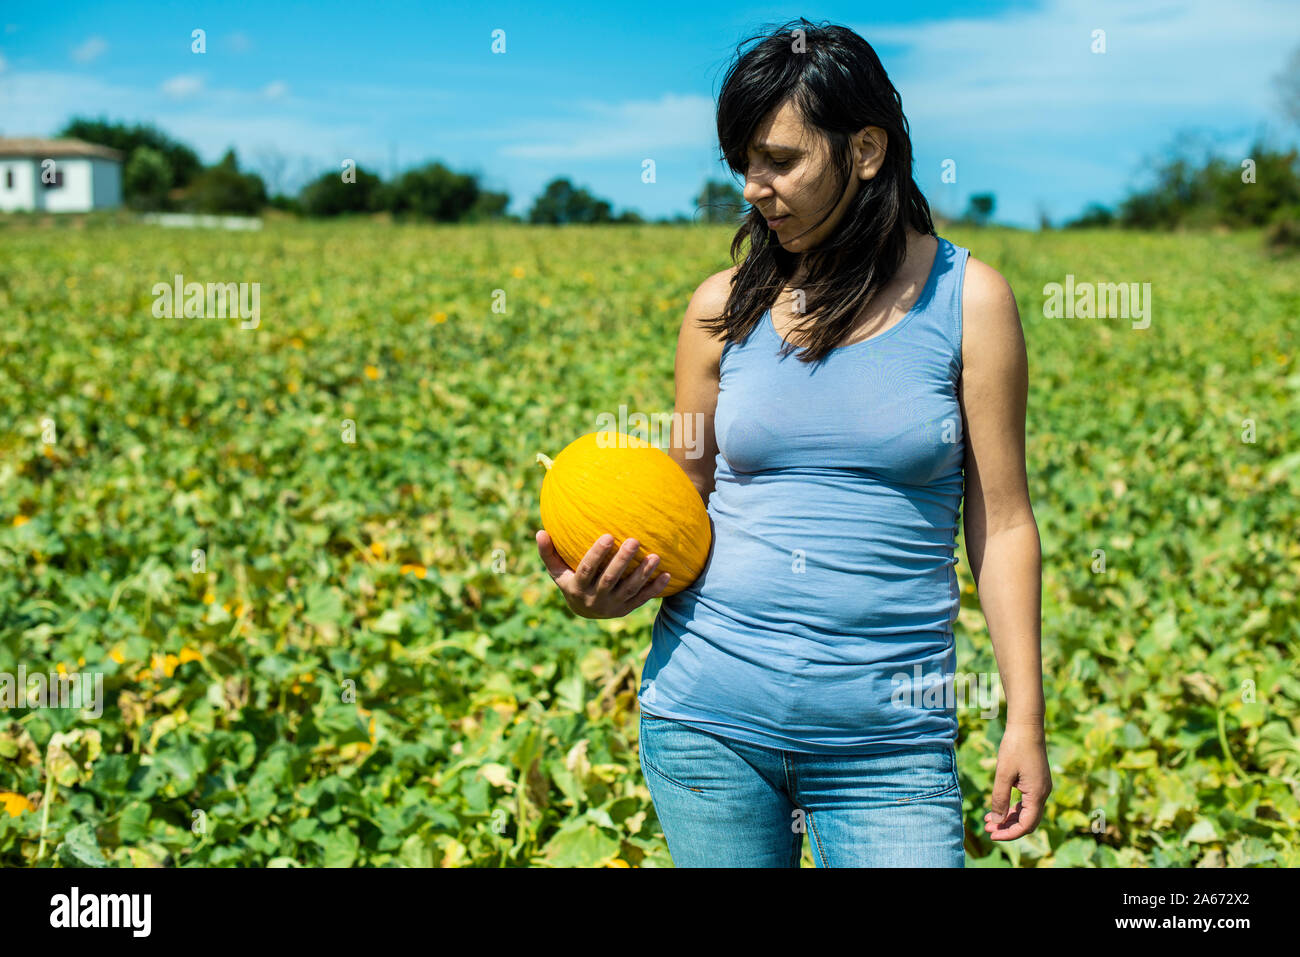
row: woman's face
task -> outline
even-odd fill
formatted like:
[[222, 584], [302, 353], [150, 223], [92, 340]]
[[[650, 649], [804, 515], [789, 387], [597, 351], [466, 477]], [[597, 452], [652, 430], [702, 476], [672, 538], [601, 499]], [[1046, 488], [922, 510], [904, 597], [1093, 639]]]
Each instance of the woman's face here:
[[[743, 198], [769, 220], [780, 219], [768, 224], [783, 248], [790, 252], [800, 252], [815, 248], [832, 233], [864, 180], [873, 177], [879, 169], [884, 156], [885, 132], [877, 127], [867, 127], [854, 138], [855, 152], [851, 175], [845, 189], [837, 195], [827, 142], [803, 123], [796, 108], [788, 102], [770, 114], [759, 126], [749, 149]], [[833, 207], [830, 216], [814, 229], [814, 224]]]

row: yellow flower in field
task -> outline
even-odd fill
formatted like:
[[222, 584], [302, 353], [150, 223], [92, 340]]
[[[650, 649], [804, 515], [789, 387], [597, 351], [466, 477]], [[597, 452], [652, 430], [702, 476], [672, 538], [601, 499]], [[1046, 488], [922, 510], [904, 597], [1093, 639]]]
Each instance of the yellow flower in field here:
[[512, 275], [514, 278], [521, 279], [525, 277], [525, 269], [521, 266], [517, 266], [512, 269]]
[[414, 573], [418, 578], [422, 579], [426, 577], [427, 571], [425, 566], [417, 564], [402, 564], [400, 571], [401, 574]]
[[615, 858], [606, 866], [617, 868], [629, 868], [630, 866], [628, 862], [620, 858]]
[[367, 365], [365, 368], [365, 374], [369, 379], [374, 380], [378, 379], [381, 374], [380, 370], [376, 367], [372, 365]]
[[66, 666], [60, 661], [56, 666], [56, 672], [61, 676], [66, 676], [68, 672]]
[[151, 666], [137, 673], [134, 680], [139, 682], [161, 670], [166, 677], [172, 677], [180, 659], [175, 655], [169, 653], [165, 655], [153, 654], [151, 661]]
[[0, 807], [3, 807], [10, 817], [16, 817], [24, 811], [35, 811], [36, 807], [24, 796], [14, 792], [0, 791]]
[[125, 660], [124, 654], [122, 648], [124, 647], [119, 643], [110, 650], [109, 657], [118, 664], [123, 664]]
[[181, 664], [191, 661], [197, 661], [202, 659], [202, 654], [196, 650], [188, 648], [182, 648], [177, 662]]
[[12, 522], [13, 527], [17, 527], [26, 524], [30, 519], [29, 517], [21, 514], [15, 516]]
[[306, 673], [299, 679], [303, 682], [308, 683], [312, 683], [314, 680], [314, 675], [311, 673]]
[[214, 603], [216, 599], [215, 593], [211, 591], [206, 591], [202, 600], [205, 605], [210, 605]]
[[290, 394], [297, 394], [300, 388], [298, 382], [291, 379], [286, 385], [286, 391]]
[[290, 344], [293, 348], [300, 349], [304, 348], [304, 343], [302, 339], [296, 336], [290, 339]]
[[85, 666], [85, 660], [84, 656], [79, 656], [78, 661], [78, 666]]
[[542, 295], [539, 299], [539, 304], [543, 307], [548, 307], [553, 303], [549, 296]]
[[383, 543], [379, 541], [371, 542], [370, 550], [376, 557], [381, 559], [385, 557], [385, 547]]
[[433, 313], [432, 320], [435, 324], [440, 324], [446, 322], [448, 317], [446, 313], [441, 311]]
[[376, 742], [376, 735], [375, 720], [370, 711], [362, 707], [358, 707], [359, 713], [363, 716], [370, 716], [368, 728], [368, 732], [370, 739], [369, 743], [363, 742], [357, 743], [357, 750], [360, 752], [368, 751]]
[[963, 589], [964, 593], [970, 594], [975, 592], [975, 587], [970, 584], [966, 584]]

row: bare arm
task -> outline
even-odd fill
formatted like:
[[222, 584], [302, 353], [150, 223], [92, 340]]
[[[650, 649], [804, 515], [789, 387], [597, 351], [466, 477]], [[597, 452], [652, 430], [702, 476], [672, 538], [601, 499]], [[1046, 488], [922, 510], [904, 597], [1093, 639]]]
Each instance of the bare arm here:
[[714, 418], [719, 388], [719, 364], [724, 343], [698, 324], [700, 320], [721, 315], [730, 291], [730, 278], [734, 272], [734, 267], [710, 276], [698, 287], [688, 305], [679, 334], [675, 363], [675, 412], [670, 456], [686, 472], [706, 505], [713, 488], [715, 461], [718, 450], [714, 428]]
[[1028, 493], [1025, 460], [1025, 423], [1028, 385], [1026, 347], [1014, 297], [1006, 281], [993, 269], [973, 258], [968, 262], [963, 302], [963, 370], [959, 391], [967, 440], [966, 485], [963, 522], [966, 548], [1008, 700], [1008, 721], [1036, 721], [1041, 725], [1044, 711], [1040, 654], [1041, 555], [1038, 532]]
[[[985, 830], [993, 841], [1016, 840], [1039, 824], [1052, 783], [1047, 754], [1041, 659], [1041, 546], [1027, 488], [1024, 436], [1028, 386], [1027, 354], [1017, 308], [1010, 286], [995, 270], [972, 257], [968, 262], [963, 297], [963, 369], [959, 391], [966, 432], [967, 450], [964, 525], [967, 550], [1007, 699], [1007, 719], [999, 746], [989, 811], [985, 816]], [[1011, 807], [1011, 788], [1021, 792], [1021, 800]]]

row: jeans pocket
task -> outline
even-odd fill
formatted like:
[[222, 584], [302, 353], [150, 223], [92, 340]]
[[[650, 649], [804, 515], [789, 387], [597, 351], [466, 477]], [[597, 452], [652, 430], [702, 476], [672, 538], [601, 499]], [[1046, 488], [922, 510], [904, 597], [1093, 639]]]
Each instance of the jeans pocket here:
[[956, 762], [955, 749], [940, 747], [893, 752], [889, 755], [890, 787], [895, 804], [903, 804], [935, 798], [958, 792], [959, 786]]
[[641, 712], [639, 743], [639, 757], [643, 772], [648, 775], [652, 773], [675, 787], [693, 793], [703, 793], [703, 789], [688, 784], [663, 769], [663, 764], [672, 767], [672, 742], [692, 733], [690, 728], [671, 719], [654, 717]]

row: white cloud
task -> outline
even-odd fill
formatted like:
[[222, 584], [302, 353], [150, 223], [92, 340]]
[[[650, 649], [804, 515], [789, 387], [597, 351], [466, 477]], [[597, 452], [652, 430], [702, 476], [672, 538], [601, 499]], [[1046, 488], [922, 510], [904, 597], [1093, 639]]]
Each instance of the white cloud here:
[[[1048, 0], [1039, 8], [982, 16], [955, 17], [905, 25], [863, 25], [857, 30], [876, 48], [900, 93], [910, 122], [914, 111], [931, 124], [972, 132], [1074, 131], [1097, 120], [1166, 125], [1172, 111], [1199, 113], [1209, 121], [1237, 121], [1243, 108], [1266, 108], [1267, 76], [1294, 41], [1277, 26], [1286, 19], [1290, 0], [1268, 0], [1234, 5], [1230, 11], [1214, 0], [1188, 0], [1155, 9], [1107, 0], [1082, 6], [1070, 0]], [[1106, 53], [1092, 53], [1093, 30], [1105, 30]]]
[[72, 58], [79, 63], [90, 63], [104, 53], [107, 49], [107, 43], [102, 37], [92, 36], [71, 51]]
[[587, 113], [566, 122], [550, 121], [511, 125], [510, 134], [532, 138], [501, 148], [502, 156], [532, 159], [592, 159], [631, 154], [652, 158], [666, 150], [682, 148], [707, 150], [716, 137], [714, 105], [709, 96], [666, 94], [656, 100], [634, 100], [611, 104], [595, 101], [586, 101], [577, 105]]
[[203, 89], [204, 83], [203, 78], [197, 75], [189, 74], [187, 75], [178, 75], [170, 78], [161, 85], [161, 89], [164, 94], [174, 99], [182, 99], [194, 95]]
[[268, 99], [276, 99], [281, 98], [287, 95], [289, 89], [286, 83], [277, 80], [270, 83], [261, 91], [262, 95]]

